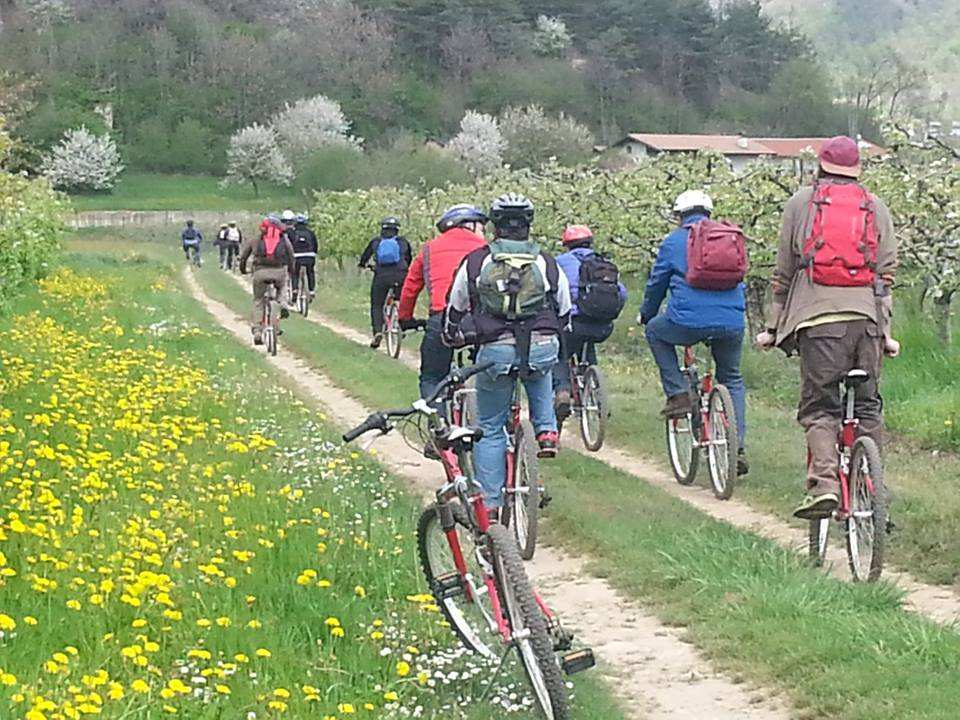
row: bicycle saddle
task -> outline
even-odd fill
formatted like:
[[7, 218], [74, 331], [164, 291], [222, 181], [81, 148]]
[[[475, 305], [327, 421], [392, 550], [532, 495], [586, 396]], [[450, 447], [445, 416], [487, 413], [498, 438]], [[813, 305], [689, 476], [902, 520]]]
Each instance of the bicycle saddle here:
[[852, 369], [846, 374], [844, 382], [847, 387], [856, 388], [869, 380], [870, 376], [867, 371], [860, 369]]

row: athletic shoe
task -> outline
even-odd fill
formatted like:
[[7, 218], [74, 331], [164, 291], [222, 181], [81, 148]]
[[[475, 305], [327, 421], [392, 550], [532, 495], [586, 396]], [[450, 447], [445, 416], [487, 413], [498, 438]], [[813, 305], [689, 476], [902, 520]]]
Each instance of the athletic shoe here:
[[746, 458], [744, 449], [742, 448], [738, 450], [737, 461], [737, 477], [749, 474], [749, 464]]
[[375, 349], [379, 348], [381, 344], [383, 338], [382, 333], [375, 333], [370, 343], [370, 348]]
[[552, 458], [556, 456], [558, 449], [558, 432], [547, 431], [537, 434], [537, 440], [539, 448], [537, 455], [538, 458]]
[[253, 332], [253, 339], [254, 345], [258, 346], [263, 345], [263, 339], [262, 332], [258, 331]]
[[692, 410], [691, 396], [687, 393], [682, 393], [668, 397], [660, 415], [669, 419], [686, 417]]
[[280, 318], [285, 319], [289, 317], [290, 313], [289, 308], [285, 305], [281, 304], [280, 309]]
[[571, 395], [569, 390], [558, 390], [555, 395], [555, 410], [558, 422], [561, 422], [570, 416], [571, 410]]
[[809, 520], [817, 520], [830, 517], [837, 508], [839, 504], [839, 497], [834, 493], [829, 492], [816, 495], [807, 495], [804, 500], [797, 509], [793, 513], [794, 517]]
[[436, 451], [432, 442], [426, 442], [423, 449], [423, 454], [425, 458], [432, 460], [440, 460], [440, 456]]

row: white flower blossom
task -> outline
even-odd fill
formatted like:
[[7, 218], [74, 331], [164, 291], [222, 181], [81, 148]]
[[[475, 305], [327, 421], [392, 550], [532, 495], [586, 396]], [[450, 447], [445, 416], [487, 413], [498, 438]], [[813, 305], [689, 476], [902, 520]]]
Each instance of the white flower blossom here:
[[536, 21], [536, 26], [533, 37], [534, 49], [540, 54], [546, 56], [554, 56], [559, 55], [572, 44], [572, 37], [564, 21], [560, 18], [543, 15], [539, 15]]
[[449, 142], [449, 148], [459, 155], [470, 170], [476, 174], [484, 174], [496, 169], [502, 164], [502, 157], [506, 144], [496, 119], [492, 116], [474, 111], [467, 111], [460, 123], [460, 132]]
[[238, 131], [231, 137], [227, 157], [227, 175], [223, 182], [227, 184], [241, 184], [249, 182], [253, 185], [256, 193], [260, 181], [273, 182], [283, 185], [288, 185], [292, 183], [294, 176], [293, 170], [278, 146], [276, 131], [272, 128], [255, 123]]
[[279, 145], [287, 157], [291, 158], [331, 145], [359, 148], [362, 140], [349, 134], [350, 126], [343, 113], [339, 103], [322, 95], [318, 95], [312, 98], [302, 99], [293, 104], [288, 103], [274, 123]]

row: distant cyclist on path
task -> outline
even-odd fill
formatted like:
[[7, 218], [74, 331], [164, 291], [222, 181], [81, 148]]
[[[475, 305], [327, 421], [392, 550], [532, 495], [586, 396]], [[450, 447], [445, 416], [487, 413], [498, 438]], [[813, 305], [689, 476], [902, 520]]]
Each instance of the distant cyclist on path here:
[[294, 267], [294, 254], [281, 219], [275, 215], [270, 215], [261, 223], [259, 236], [247, 242], [242, 248], [239, 260], [240, 274], [246, 274], [248, 260], [252, 257], [253, 273], [252, 289], [253, 293], [253, 301], [251, 319], [251, 328], [255, 345], [263, 344], [262, 327], [265, 298], [268, 286], [273, 283], [277, 290], [277, 297], [281, 305], [281, 317], [287, 317], [288, 311], [283, 301], [286, 283]]
[[[316, 285], [315, 268], [318, 249], [318, 243], [316, 235], [308, 224], [308, 217], [303, 212], [295, 217], [295, 223], [288, 233], [294, 252], [295, 266], [292, 276], [292, 302], [296, 304], [299, 291], [305, 291], [309, 293], [310, 298], [314, 298]], [[306, 272], [308, 287], [304, 289], [299, 287], [299, 277], [301, 268], [305, 268]]]
[[373, 259], [374, 276], [371, 284], [370, 301], [370, 310], [372, 333], [371, 348], [378, 348], [383, 338], [383, 306], [390, 289], [395, 288], [399, 289], [403, 283], [408, 269], [412, 261], [412, 248], [407, 240], [399, 235], [400, 223], [396, 218], [391, 216], [383, 219], [380, 224], [380, 233], [369, 242], [360, 257], [358, 266], [365, 269]]
[[188, 219], [181, 233], [181, 241], [186, 260], [191, 261], [191, 252], [195, 253], [199, 260], [201, 244], [203, 239], [202, 233], [197, 227], [196, 229], [193, 219]]

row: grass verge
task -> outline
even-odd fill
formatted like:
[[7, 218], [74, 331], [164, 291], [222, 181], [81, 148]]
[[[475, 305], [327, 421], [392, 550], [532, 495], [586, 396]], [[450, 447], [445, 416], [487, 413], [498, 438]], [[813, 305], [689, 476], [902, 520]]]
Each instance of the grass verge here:
[[[595, 460], [570, 453], [561, 462], [544, 465], [556, 497], [549, 519], [549, 539], [592, 554], [595, 569], [632, 595], [655, 607], [665, 621], [687, 626], [691, 637], [718, 665], [749, 679], [785, 689], [804, 718], [841, 717], [856, 720], [873, 718], [878, 707], [897, 718], [952, 718], [960, 695], [955, 678], [960, 661], [960, 636], [901, 609], [899, 591], [887, 585], [849, 585], [808, 568], [800, 558], [772, 543], [703, 516], [679, 500]], [[372, 353], [315, 325], [289, 321], [284, 337], [288, 346], [311, 362], [342, 388], [373, 408], [408, 402], [415, 390], [414, 373], [381, 353]], [[200, 273], [208, 293], [239, 310], [250, 301], [240, 286], [213, 270]]]
[[[0, 320], [0, 584], [0, 710], [2, 717], [69, 718], [95, 714], [108, 718], [154, 718], [170, 715], [206, 720], [227, 717], [435, 716], [451, 705], [472, 720], [508, 710], [528, 718], [523, 701], [511, 697], [516, 670], [492, 690], [493, 705], [475, 702], [489, 670], [451, 650], [449, 632], [423, 593], [410, 531], [420, 508], [373, 462], [330, 441], [336, 433], [284, 388], [263, 361], [210, 324], [209, 316], [176, 287], [172, 268], [136, 251], [107, 255], [67, 255], [66, 266], [17, 303], [13, 315]], [[584, 720], [619, 716], [599, 684], [577, 688]]]

